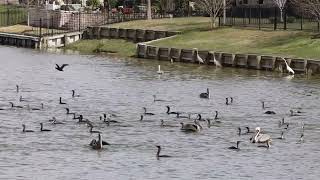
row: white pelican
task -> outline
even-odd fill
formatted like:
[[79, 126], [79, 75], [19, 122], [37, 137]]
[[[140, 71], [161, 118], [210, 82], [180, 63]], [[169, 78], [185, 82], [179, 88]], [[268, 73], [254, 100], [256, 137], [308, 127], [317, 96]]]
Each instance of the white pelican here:
[[200, 65], [200, 63], [203, 64], [204, 64], [204, 61], [200, 56], [197, 48], [194, 48], [194, 49], [196, 53], [197, 60], [199, 63]]
[[261, 128], [260, 127], [256, 127], [256, 133], [253, 139], [252, 138], [252, 143], [264, 143], [268, 141], [271, 141], [271, 137], [270, 136], [266, 134], [262, 134], [261, 132]]
[[294, 70], [290, 67], [285, 59], [281, 57], [284, 62], [285, 62], [286, 66], [286, 68], [289, 73], [290, 74], [294, 75], [295, 74]]
[[158, 69], [157, 74], [163, 74], [165, 72], [161, 70], [161, 66], [159, 65], [158, 64]]

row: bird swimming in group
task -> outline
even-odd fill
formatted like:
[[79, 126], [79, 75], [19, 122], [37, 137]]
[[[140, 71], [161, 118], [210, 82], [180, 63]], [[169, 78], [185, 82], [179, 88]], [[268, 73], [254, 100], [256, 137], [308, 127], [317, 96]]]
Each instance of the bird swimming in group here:
[[161, 150], [161, 146], [157, 145], [156, 147], [158, 148], [156, 156], [159, 161], [159, 158], [168, 158], [173, 156], [165, 155], [160, 155]]
[[279, 123], [279, 127], [284, 126], [288, 126], [290, 124], [285, 122], [285, 118], [282, 118], [281, 122], [280, 120]]
[[166, 106], [167, 109], [166, 113], [169, 114], [177, 114], [175, 115], [179, 116], [177, 115], [181, 113], [177, 112], [172, 112], [170, 106]]
[[59, 100], [59, 104], [67, 104], [64, 102], [62, 102], [62, 97], [60, 97]]
[[92, 133], [99, 133], [100, 134], [102, 132], [93, 130], [93, 126], [91, 124], [89, 132]]
[[152, 113], [147, 112], [147, 111], [146, 107], [143, 107], [144, 111], [144, 115], [154, 115], [156, 114]]
[[153, 95], [154, 102], [158, 102], [163, 101], [165, 100], [157, 99], [156, 96], [157, 95]]
[[241, 136], [242, 129], [240, 128], [242, 127], [238, 127], [238, 135]]
[[46, 131], [52, 131], [48, 129], [44, 129], [43, 127], [43, 123], [40, 123], [40, 130], [41, 132]]
[[277, 114], [273, 111], [266, 111], [264, 114], [272, 115]]
[[209, 87], [208, 89], [207, 87], [207, 92], [206, 93], [202, 93], [198, 96], [200, 96], [200, 98], [209, 99], [210, 97]]
[[101, 135], [99, 132], [98, 137], [98, 141], [95, 140], [95, 139], [91, 141], [90, 145], [92, 149], [93, 149], [97, 150], [102, 149], [103, 145]]
[[261, 133], [261, 129], [260, 127], [256, 127], [256, 133], [254, 137], [252, 139], [252, 143], [265, 143], [267, 141], [271, 140], [271, 137], [267, 134], [263, 134]]
[[236, 144], [236, 146], [227, 147], [229, 148], [227, 149], [236, 150], [240, 150], [239, 146], [240, 142], [243, 142], [241, 141], [237, 141]]
[[69, 115], [74, 115], [75, 117], [75, 113], [71, 113], [69, 108], [65, 108], [66, 110], [66, 114]]
[[[292, 110], [290, 110], [290, 116], [302, 116], [298, 114], [297, 114]], [[301, 113], [299, 110], [298, 113], [300, 112]]]
[[57, 120], [54, 116], [51, 123], [54, 124], [65, 124], [65, 123], [58, 121]]
[[284, 132], [282, 130], [281, 135], [281, 136], [275, 139], [280, 139], [281, 140], [285, 139], [284, 136]]
[[164, 74], [164, 71], [161, 70], [161, 66], [159, 65], [158, 64], [158, 69], [157, 74]]
[[20, 108], [20, 109], [24, 107], [15, 105], [11, 102], [8, 103], [11, 105], [11, 108]]
[[248, 134], [255, 133], [249, 130], [251, 129], [247, 126], [245, 127], [247, 130], [246, 134]]
[[181, 124], [181, 130], [187, 132], [200, 132], [202, 128], [200, 128], [202, 127], [198, 125], [200, 124], [184, 124], [183, 122], [179, 123]]
[[285, 62], [286, 68], [289, 74], [294, 75], [295, 74], [294, 70], [290, 67], [285, 59], [281, 57], [281, 59]]
[[24, 124], [22, 124], [23, 129], [22, 132], [35, 132], [32, 130], [26, 130], [26, 125]]
[[19, 102], [21, 102], [25, 101], [25, 100], [21, 95], [19, 98]]
[[191, 119], [191, 115], [189, 112], [188, 115], [180, 115], [183, 113], [177, 112], [176, 115], [177, 115], [176, 118], [184, 118]]
[[226, 105], [230, 105], [232, 103], [229, 103], [229, 98], [226, 98], [226, 102], [225, 103]]
[[63, 71], [64, 68], [70, 64], [62, 64], [60, 67], [57, 63], [55, 69], [59, 71]]
[[19, 85], [16, 85], [16, 91], [18, 94], [19, 90]]
[[160, 122], [161, 122], [160, 126], [163, 127], [177, 127], [179, 126], [173, 125], [165, 124], [163, 119], [161, 119]]
[[72, 98], [76, 97], [80, 97], [80, 95], [77, 95], [75, 94], [75, 90], [72, 90]]

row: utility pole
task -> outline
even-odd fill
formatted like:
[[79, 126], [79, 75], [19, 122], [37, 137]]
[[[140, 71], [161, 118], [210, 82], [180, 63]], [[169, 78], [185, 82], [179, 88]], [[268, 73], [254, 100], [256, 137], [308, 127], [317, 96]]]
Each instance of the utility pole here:
[[223, 25], [227, 24], [226, 23], [226, 0], [223, 0]]

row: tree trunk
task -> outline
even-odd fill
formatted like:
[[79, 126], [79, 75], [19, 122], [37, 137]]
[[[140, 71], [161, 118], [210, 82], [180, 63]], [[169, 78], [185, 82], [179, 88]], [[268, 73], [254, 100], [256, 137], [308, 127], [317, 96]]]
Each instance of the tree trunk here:
[[147, 0], [147, 19], [150, 20], [152, 19], [151, 10], [151, 0]]
[[280, 22], [281, 22], [285, 21], [283, 19], [283, 10], [284, 9], [280, 8]]

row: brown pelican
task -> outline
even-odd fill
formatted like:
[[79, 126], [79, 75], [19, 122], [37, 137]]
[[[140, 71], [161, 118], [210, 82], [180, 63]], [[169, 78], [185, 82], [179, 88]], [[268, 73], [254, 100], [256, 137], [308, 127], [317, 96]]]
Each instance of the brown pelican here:
[[201, 131], [201, 127], [197, 124], [184, 124], [183, 122], [179, 123], [181, 124], [181, 129], [182, 131], [191, 132], [199, 132]]
[[26, 130], [26, 128], [25, 124], [22, 124], [23, 129], [22, 132], [35, 132], [32, 130]]
[[270, 136], [266, 134], [262, 134], [261, 132], [261, 128], [260, 127], [256, 127], [256, 133], [253, 139], [252, 138], [252, 143], [265, 143], [265, 142], [270, 140], [271, 142], [271, 138]]
[[102, 141], [101, 135], [99, 132], [98, 137], [98, 141], [94, 140], [91, 141], [90, 145], [92, 148], [93, 149], [97, 150], [102, 149], [103, 144]]
[[228, 149], [235, 150], [240, 150], [239, 145], [241, 141], [237, 141], [236, 143], [236, 147], [234, 146], [228, 147]]
[[209, 99], [210, 97], [209, 87], [208, 89], [207, 87], [207, 92], [206, 93], [202, 93], [200, 94], [200, 98], [202, 98]]
[[157, 159], [162, 158], [168, 158], [173, 156], [165, 155], [160, 155], [161, 150], [161, 146], [155, 146], [158, 148], [157, 153], [156, 155]]

